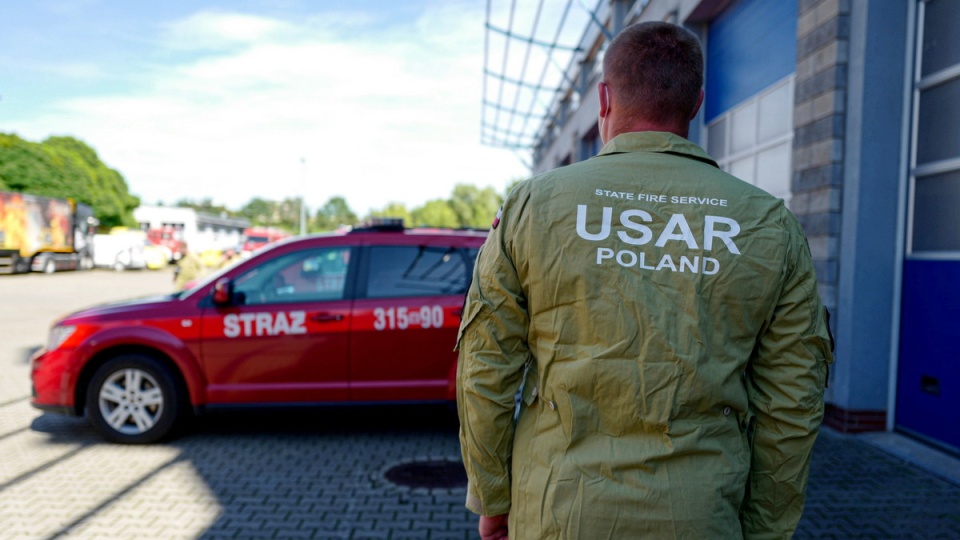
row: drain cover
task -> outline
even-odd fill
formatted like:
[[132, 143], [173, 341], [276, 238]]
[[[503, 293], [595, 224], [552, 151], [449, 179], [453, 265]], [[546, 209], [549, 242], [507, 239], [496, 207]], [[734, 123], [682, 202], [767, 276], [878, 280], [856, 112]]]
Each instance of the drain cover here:
[[419, 461], [401, 464], [390, 468], [385, 474], [386, 479], [395, 484], [415, 488], [453, 488], [462, 487], [467, 484], [466, 474], [462, 463], [453, 461]]

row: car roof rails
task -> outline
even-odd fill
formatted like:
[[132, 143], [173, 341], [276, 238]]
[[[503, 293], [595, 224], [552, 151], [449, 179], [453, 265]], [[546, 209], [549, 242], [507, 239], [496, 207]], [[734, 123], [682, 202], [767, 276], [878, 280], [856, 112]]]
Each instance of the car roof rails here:
[[403, 218], [397, 218], [386, 217], [382, 218], [373, 218], [354, 228], [350, 231], [351, 233], [362, 232], [401, 232], [405, 230]]

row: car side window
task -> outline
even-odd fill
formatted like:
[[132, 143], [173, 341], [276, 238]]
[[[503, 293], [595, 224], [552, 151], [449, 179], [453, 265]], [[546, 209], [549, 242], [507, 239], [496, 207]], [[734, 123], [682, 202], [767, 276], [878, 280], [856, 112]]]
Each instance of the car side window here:
[[372, 246], [370, 250], [369, 269], [367, 273], [366, 294], [367, 298], [390, 298], [412, 296], [456, 295], [465, 293], [473, 261], [468, 259], [469, 255], [466, 250], [455, 248], [420, 246]]
[[236, 297], [241, 298], [244, 305], [257, 305], [279, 303], [327, 301], [344, 299], [347, 274], [349, 265], [350, 251], [349, 247], [312, 249], [285, 254], [268, 261], [236, 277], [234, 281], [234, 292]]

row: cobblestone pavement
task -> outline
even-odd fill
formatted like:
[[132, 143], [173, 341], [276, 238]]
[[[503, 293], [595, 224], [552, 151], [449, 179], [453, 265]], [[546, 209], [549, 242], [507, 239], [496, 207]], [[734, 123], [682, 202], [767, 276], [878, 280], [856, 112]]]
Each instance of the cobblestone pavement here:
[[[124, 446], [105, 443], [80, 419], [42, 413], [29, 406], [28, 354], [43, 342], [48, 324], [59, 314], [97, 301], [170, 290], [170, 273], [89, 273], [0, 277], [0, 397], [0, 539], [179, 539], [259, 538], [366, 539], [476, 539], [476, 519], [463, 507], [464, 489], [409, 488], [389, 483], [384, 474], [394, 465], [413, 461], [458, 460], [457, 425], [450, 412], [442, 407], [396, 407], [250, 410], [212, 413], [200, 418], [178, 438], [159, 446]], [[825, 430], [816, 444], [806, 510], [795, 538], [874, 539], [960, 539], [960, 486], [890, 453], [863, 436], [848, 436]]]
[[[950, 482], [906, 460], [899, 458], [864, 440], [864, 436], [843, 435], [825, 428], [818, 439], [815, 447], [804, 514], [794, 538], [802, 539], [917, 539], [960, 539], [960, 484]], [[960, 471], [960, 459], [952, 459], [955, 470]]]

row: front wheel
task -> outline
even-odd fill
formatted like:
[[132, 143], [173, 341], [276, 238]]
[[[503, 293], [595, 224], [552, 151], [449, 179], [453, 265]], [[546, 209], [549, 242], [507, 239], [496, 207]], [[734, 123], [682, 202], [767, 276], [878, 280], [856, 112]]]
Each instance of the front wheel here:
[[96, 371], [87, 390], [86, 403], [87, 417], [94, 428], [109, 440], [120, 443], [141, 444], [156, 442], [171, 432], [182, 412], [181, 391], [167, 368], [154, 358], [140, 354], [127, 354], [110, 359]]

